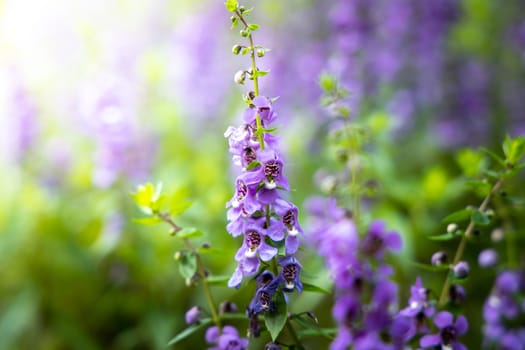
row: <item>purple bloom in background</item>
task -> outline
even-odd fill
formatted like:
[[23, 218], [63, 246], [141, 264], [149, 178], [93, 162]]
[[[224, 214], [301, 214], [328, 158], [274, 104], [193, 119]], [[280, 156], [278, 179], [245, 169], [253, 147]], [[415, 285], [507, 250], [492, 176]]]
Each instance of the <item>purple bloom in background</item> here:
[[382, 258], [384, 254], [387, 250], [399, 250], [402, 244], [400, 235], [394, 231], [386, 232], [386, 224], [382, 221], [375, 221], [370, 226], [367, 234], [364, 238], [361, 244], [361, 248], [363, 253], [373, 256], [376, 258]]
[[525, 346], [525, 326], [519, 321], [525, 317], [525, 272], [522, 270], [504, 270], [497, 276], [495, 285], [486, 300], [483, 307], [483, 313], [484, 323], [483, 327], [484, 335], [483, 347], [489, 349], [494, 347], [494, 345], [499, 346], [503, 349], [523, 349]]
[[222, 332], [220, 332], [218, 327], [214, 326], [207, 329], [205, 337], [206, 341], [211, 344], [215, 344], [207, 350], [244, 350], [248, 348], [248, 339], [239, 337], [237, 329], [231, 326], [225, 326], [222, 328]]
[[432, 348], [438, 346], [446, 346], [453, 350], [468, 350], [463, 344], [458, 341], [458, 336], [465, 334], [468, 329], [468, 324], [466, 318], [461, 315], [457, 317], [454, 323], [454, 317], [450, 312], [443, 311], [436, 314], [433, 320], [435, 324], [439, 329], [439, 333], [432, 335], [425, 335], [420, 340], [420, 346], [423, 348]]
[[481, 251], [479, 255], [478, 256], [478, 263], [481, 267], [490, 268], [488, 267], [493, 267], [497, 264], [498, 260], [498, 256], [497, 252], [493, 249], [486, 249], [482, 251]]

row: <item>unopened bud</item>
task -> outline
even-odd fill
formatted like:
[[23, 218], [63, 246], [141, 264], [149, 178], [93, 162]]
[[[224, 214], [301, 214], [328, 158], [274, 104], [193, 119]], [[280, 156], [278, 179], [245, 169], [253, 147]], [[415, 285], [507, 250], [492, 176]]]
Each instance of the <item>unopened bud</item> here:
[[188, 310], [185, 314], [185, 320], [187, 325], [191, 325], [196, 324], [200, 322], [201, 311], [199, 307], [198, 306], [194, 306]]
[[485, 213], [488, 217], [492, 217], [496, 214], [495, 213], [493, 209], [487, 209], [485, 212]]
[[504, 237], [504, 232], [502, 228], [496, 228], [492, 231], [491, 236], [491, 240], [494, 242], [500, 242]]
[[466, 295], [466, 293], [463, 287], [459, 285], [451, 285], [449, 291], [449, 299], [452, 304], [458, 305], [465, 299]]
[[434, 253], [431, 258], [431, 264], [434, 266], [441, 266], [447, 263], [448, 259], [447, 253], [443, 251], [439, 251], [435, 253]]
[[240, 70], [234, 76], [234, 80], [236, 83], [241, 85], [244, 84], [246, 77], [246, 71]]
[[237, 306], [235, 303], [228, 301], [224, 301], [226, 302], [221, 303], [219, 309], [221, 314], [230, 313], [236, 313], [238, 310]]
[[245, 7], [244, 6], [240, 6], [239, 9], [239, 11], [242, 15], [245, 11]]
[[211, 247], [211, 245], [210, 244], [205, 242], [206, 243], [204, 243], [200, 246], [204, 249], [210, 249]]
[[240, 35], [243, 37], [248, 37], [249, 33], [249, 31], [244, 29], [240, 30]]
[[458, 225], [454, 223], [450, 223], [447, 227], [447, 232], [450, 233], [455, 233], [458, 228]]
[[263, 57], [265, 54], [265, 50], [261, 48], [259, 48], [259, 50], [258, 48], [256, 52], [257, 56], [258, 57]]
[[281, 346], [276, 343], [272, 342], [265, 344], [264, 350], [280, 350], [282, 349]]
[[178, 261], [179, 260], [181, 259], [182, 255], [183, 254], [179, 251], [176, 251], [174, 255], [174, 259]]
[[459, 261], [453, 268], [453, 272], [455, 277], [459, 279], [463, 279], [468, 277], [469, 271], [470, 269], [468, 263], [464, 261]]
[[237, 55], [241, 52], [242, 48], [242, 46], [240, 45], [234, 45], [232, 49], [232, 53], [236, 55]]

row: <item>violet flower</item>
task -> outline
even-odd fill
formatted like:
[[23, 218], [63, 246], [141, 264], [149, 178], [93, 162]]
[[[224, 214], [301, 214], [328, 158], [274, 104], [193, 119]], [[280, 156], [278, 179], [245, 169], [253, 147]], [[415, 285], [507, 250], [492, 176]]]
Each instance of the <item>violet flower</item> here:
[[453, 350], [468, 350], [463, 344], [458, 341], [458, 336], [465, 334], [468, 329], [468, 324], [466, 318], [460, 314], [454, 322], [454, 316], [450, 313], [446, 311], [443, 311], [436, 314], [433, 320], [435, 324], [439, 329], [439, 333], [432, 335], [425, 335], [420, 340], [420, 346], [423, 348], [432, 348], [437, 346], [441, 346]]
[[240, 338], [237, 329], [231, 326], [224, 326], [221, 333], [218, 327], [214, 326], [207, 329], [205, 336], [207, 342], [214, 345], [207, 350], [244, 350], [248, 348], [248, 339], [244, 338]]

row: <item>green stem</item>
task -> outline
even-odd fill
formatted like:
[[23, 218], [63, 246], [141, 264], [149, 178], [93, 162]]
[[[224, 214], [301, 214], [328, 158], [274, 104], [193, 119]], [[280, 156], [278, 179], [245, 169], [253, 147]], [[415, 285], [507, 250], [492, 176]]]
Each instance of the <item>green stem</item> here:
[[[185, 244], [192, 253], [195, 254], [197, 262], [197, 274], [201, 279], [205, 295], [211, 311], [213, 322], [221, 329], [221, 319], [219, 315], [218, 309], [213, 297], [210, 287], [207, 280], [207, 274], [204, 265], [200, 256], [197, 250], [188, 238], [184, 238], [183, 240]], [[154, 212], [155, 216], [156, 215], [167, 223], [172, 227], [173, 233], [175, 236], [182, 228], [175, 223], [169, 215], [168, 213]]]
[[[254, 83], [254, 93], [255, 97], [259, 96], [259, 90], [258, 77], [257, 73], [258, 71], [256, 63], [256, 52], [253, 37], [251, 33], [248, 36], [250, 47], [251, 66], [253, 85]], [[238, 17], [243, 24], [246, 30], [250, 27], [240, 12], [237, 9], [235, 12]], [[256, 113], [256, 123], [257, 131], [262, 130], [262, 122], [260, 117], [258, 113]], [[261, 132], [258, 137], [261, 149], [264, 149], [263, 133]]]
[[[475, 224], [471, 219], [463, 235], [456, 251], [452, 265], [456, 265], [460, 261], [462, 257], [468, 240], [474, 230]], [[489, 193], [485, 198], [479, 207], [478, 211], [483, 212], [486, 210], [489, 203], [492, 197], [499, 189], [503, 183], [503, 179], [500, 178], [494, 185]], [[439, 301], [439, 305], [444, 306], [446, 302], [447, 298], [448, 291], [450, 287], [450, 280], [447, 276], [442, 289], [441, 294]]]

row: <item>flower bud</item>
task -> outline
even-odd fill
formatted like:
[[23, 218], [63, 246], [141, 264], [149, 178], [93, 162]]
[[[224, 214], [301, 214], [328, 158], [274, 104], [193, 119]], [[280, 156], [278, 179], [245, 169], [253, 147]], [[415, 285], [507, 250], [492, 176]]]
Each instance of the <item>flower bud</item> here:
[[464, 289], [461, 285], [451, 285], [449, 291], [449, 299], [452, 304], [457, 305], [461, 304], [465, 298], [466, 297], [466, 293]]
[[447, 231], [448, 233], [452, 233], [456, 232], [457, 228], [458, 230], [458, 225], [454, 223], [450, 223], [447, 227]]
[[504, 237], [504, 232], [502, 228], [495, 228], [491, 233], [491, 240], [494, 242], [500, 242]]
[[234, 75], [234, 79], [235, 83], [242, 85], [244, 84], [246, 77], [246, 71], [240, 70]]
[[187, 325], [191, 325], [196, 324], [200, 322], [201, 311], [199, 307], [198, 306], [194, 306], [188, 310], [185, 314], [185, 320]]
[[461, 261], [457, 263], [453, 268], [454, 277], [458, 279], [463, 279], [467, 277], [468, 277], [470, 267], [469, 269], [469, 267], [468, 263], [464, 261]]
[[235, 303], [228, 301], [224, 301], [226, 302], [221, 303], [219, 307], [220, 312], [221, 314], [230, 313], [236, 313], [238, 310], [237, 306]]
[[174, 259], [178, 261], [179, 260], [181, 259], [182, 255], [181, 251], [177, 251], [176, 253], [175, 251], [174, 258]]
[[239, 11], [242, 15], [244, 13], [246, 9], [245, 8], [244, 6], [240, 6], [239, 9]]
[[242, 48], [242, 46], [240, 45], [234, 45], [232, 49], [232, 53], [236, 55], [237, 55], [241, 52]]
[[446, 252], [442, 251], [437, 251], [439, 252], [434, 253], [431, 258], [431, 264], [434, 266], [441, 266], [447, 263], [448, 260], [448, 256]]
[[243, 37], [248, 37], [249, 35], [249, 31], [244, 29], [240, 30], [240, 35]]
[[261, 48], [257, 49], [256, 53], [259, 58], [264, 56], [265, 54], [265, 50]]

